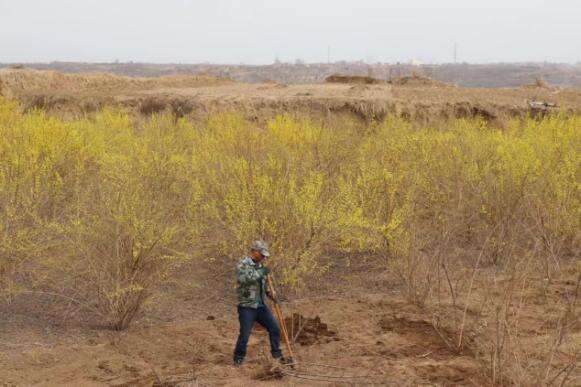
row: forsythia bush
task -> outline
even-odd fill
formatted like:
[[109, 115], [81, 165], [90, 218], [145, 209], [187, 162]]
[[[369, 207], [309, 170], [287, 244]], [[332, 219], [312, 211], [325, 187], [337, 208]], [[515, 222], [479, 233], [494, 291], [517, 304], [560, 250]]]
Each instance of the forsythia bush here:
[[415, 129], [407, 122], [392, 118], [366, 126], [317, 124], [309, 120], [280, 116], [261, 127], [232, 114], [213, 115], [200, 125], [161, 114], [137, 125], [122, 112], [106, 109], [86, 119], [65, 122], [38, 112], [20, 113], [15, 103], [0, 99], [0, 289], [7, 298], [30, 289], [44, 289], [53, 293], [74, 294], [114, 328], [125, 329], [151, 294], [161, 284], [171, 279], [177, 268], [203, 256], [231, 265], [254, 237], [271, 241], [275, 262], [287, 284], [296, 286], [325, 274], [322, 255], [339, 251], [381, 255], [408, 285], [411, 297], [423, 299], [433, 266], [430, 255], [445, 248], [470, 250], [484, 248], [486, 259], [492, 264], [505, 265], [512, 256], [541, 246], [544, 252], [538, 268], [550, 275], [549, 262], [573, 255], [578, 244], [581, 214], [579, 184], [581, 117], [564, 115], [508, 122], [502, 131], [477, 120], [456, 120], [447, 130]]

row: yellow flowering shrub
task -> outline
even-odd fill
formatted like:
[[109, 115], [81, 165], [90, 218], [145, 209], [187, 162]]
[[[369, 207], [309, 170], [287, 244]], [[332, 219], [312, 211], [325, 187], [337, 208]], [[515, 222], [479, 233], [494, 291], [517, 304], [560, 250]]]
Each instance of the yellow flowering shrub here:
[[576, 254], [580, 227], [579, 184], [581, 116], [560, 114], [540, 120], [528, 119], [507, 122], [504, 129], [490, 127], [482, 120], [455, 120], [445, 130], [427, 127], [419, 129], [404, 120], [390, 118], [365, 125], [280, 116], [261, 126], [232, 114], [214, 114], [201, 123], [159, 114], [135, 123], [125, 112], [107, 108], [90, 117], [67, 122], [36, 111], [23, 114], [14, 103], [0, 99], [0, 287], [7, 298], [29, 289], [46, 289], [56, 293], [71, 290], [109, 325], [121, 329], [127, 326], [158, 286], [173, 279], [176, 268], [204, 257], [219, 265], [230, 265], [244, 253], [250, 241], [259, 237], [271, 242], [275, 267], [286, 285], [296, 287], [325, 275], [331, 257], [338, 252], [382, 257], [408, 287], [410, 296], [418, 302], [429, 295], [432, 272], [447, 263], [442, 252], [451, 249], [465, 251], [484, 250], [488, 264], [505, 265], [514, 255], [537, 249], [539, 268], [549, 276], [554, 267], [548, 264]]

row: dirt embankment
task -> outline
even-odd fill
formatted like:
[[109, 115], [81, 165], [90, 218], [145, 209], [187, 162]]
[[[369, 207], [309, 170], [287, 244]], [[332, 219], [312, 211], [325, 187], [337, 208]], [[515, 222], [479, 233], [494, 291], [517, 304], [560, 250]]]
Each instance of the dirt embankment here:
[[355, 85], [372, 85], [389, 84], [398, 86], [419, 87], [455, 87], [454, 85], [448, 84], [417, 73], [413, 73], [410, 75], [402, 76], [398, 76], [386, 81], [368, 76], [344, 75], [335, 74], [330, 76], [325, 79], [326, 83], [346, 84]]
[[573, 89], [522, 88], [508, 89], [470, 89], [443, 85], [430, 79], [417, 76], [396, 78], [390, 83], [375, 84], [364, 77], [345, 77], [341, 82], [309, 85], [255, 84], [239, 84], [226, 79], [202, 76], [183, 76], [152, 78], [137, 78], [121, 77], [108, 74], [64, 74], [47, 71], [8, 69], [0, 71], [0, 92], [5, 96], [20, 100], [24, 109], [42, 109], [48, 112], [73, 117], [96, 111], [105, 106], [112, 106], [124, 108], [137, 115], [148, 115], [167, 111], [178, 117], [192, 116], [199, 117], [218, 112], [234, 112], [256, 121], [266, 120], [278, 114], [285, 113], [311, 116], [317, 118], [353, 118], [359, 120], [381, 120], [388, 116], [400, 117], [421, 124], [444, 121], [449, 119], [478, 117], [493, 123], [501, 123], [510, 117], [523, 117], [533, 113], [529, 104], [531, 100], [544, 101], [556, 106], [551, 111], [561, 110], [581, 112], [581, 90]]

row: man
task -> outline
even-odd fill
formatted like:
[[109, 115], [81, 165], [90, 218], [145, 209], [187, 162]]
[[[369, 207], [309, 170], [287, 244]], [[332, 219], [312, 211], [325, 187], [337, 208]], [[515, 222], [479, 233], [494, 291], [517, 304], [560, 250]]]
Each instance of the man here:
[[274, 300], [274, 295], [269, 292], [266, 282], [269, 270], [261, 263], [270, 256], [267, 245], [264, 241], [258, 240], [252, 243], [250, 250], [250, 256], [246, 256], [238, 263], [236, 272], [238, 285], [237, 291], [238, 301], [238, 311], [240, 326], [240, 330], [234, 353], [234, 365], [240, 366], [245, 358], [248, 341], [255, 321], [267, 329], [269, 335], [272, 357], [284, 362], [280, 348], [280, 329], [276, 320], [266, 304], [266, 295]]

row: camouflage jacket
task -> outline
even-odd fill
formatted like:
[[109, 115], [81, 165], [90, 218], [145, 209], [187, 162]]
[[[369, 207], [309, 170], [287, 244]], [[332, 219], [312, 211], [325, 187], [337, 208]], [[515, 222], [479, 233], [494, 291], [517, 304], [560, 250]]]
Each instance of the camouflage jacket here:
[[257, 308], [266, 302], [266, 296], [270, 295], [267, 288], [266, 279], [258, 269], [262, 267], [262, 265], [254, 262], [250, 257], [244, 257], [237, 265], [236, 272], [238, 287], [237, 285], [238, 306]]

